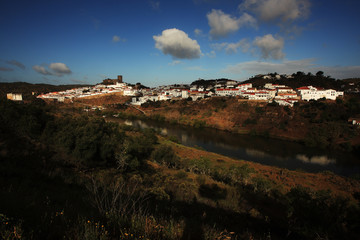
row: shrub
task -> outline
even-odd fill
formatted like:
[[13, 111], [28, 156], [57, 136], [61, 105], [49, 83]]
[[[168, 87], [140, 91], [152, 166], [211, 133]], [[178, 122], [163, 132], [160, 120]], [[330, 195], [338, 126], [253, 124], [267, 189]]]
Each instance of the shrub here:
[[187, 178], [187, 173], [185, 171], [181, 170], [179, 171], [175, 174], [175, 176], [176, 178], [181, 179], [183, 180]]
[[206, 121], [202, 120], [195, 119], [193, 122], [192, 126], [195, 128], [201, 128], [206, 127], [207, 123], [206, 125]]
[[198, 175], [196, 178], [196, 182], [200, 185], [204, 185], [206, 182], [206, 176], [202, 175]]
[[172, 135], [168, 137], [170, 141], [171, 141], [175, 143], [180, 143], [180, 141], [176, 136]]
[[257, 177], [252, 179], [252, 186], [254, 187], [254, 191], [257, 192], [266, 193], [266, 194], [270, 192], [271, 188], [273, 187], [273, 183], [266, 179], [262, 177]]
[[152, 159], [156, 162], [167, 166], [168, 167], [173, 168], [177, 168], [179, 164], [179, 159], [176, 155], [171, 146], [165, 145], [160, 145], [158, 148], [153, 151], [151, 155]]

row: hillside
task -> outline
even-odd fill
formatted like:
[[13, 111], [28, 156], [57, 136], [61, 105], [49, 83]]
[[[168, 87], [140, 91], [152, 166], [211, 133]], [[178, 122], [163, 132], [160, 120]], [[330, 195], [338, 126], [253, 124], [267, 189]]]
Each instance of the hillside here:
[[23, 95], [23, 99], [25, 99], [29, 98], [32, 94], [32, 92], [39, 94], [41, 93], [45, 93], [59, 91], [63, 91], [68, 89], [84, 87], [89, 85], [78, 85], [80, 84], [74, 85], [62, 85], [40, 84], [34, 84], [23, 82], [15, 82], [13, 83], [0, 83], [0, 98], [5, 98], [7, 93], [22, 93]]
[[290, 76], [293, 78], [287, 78], [284, 76], [280, 76], [280, 79], [276, 79], [275, 76], [277, 74], [269, 74], [275, 78], [271, 79], [265, 79], [262, 77], [254, 77], [244, 82], [247, 83], [252, 83], [254, 87], [261, 87], [270, 82], [270, 83], [284, 85], [288, 86], [294, 89], [299, 87], [311, 85], [312, 86], [328, 89], [342, 90], [341, 86], [345, 83], [341, 80], [336, 80], [330, 77], [324, 76], [319, 74], [319, 75], [306, 74], [299, 72]]
[[[266, 83], [271, 83], [281, 85], [285, 85], [295, 89], [299, 87], [312, 85], [311, 86], [328, 89], [334, 89], [340, 91], [352, 91], [356, 88], [360, 89], [360, 79], [356, 78], [346, 79], [341, 80], [332, 78], [329, 76], [324, 76], [322, 72], [320, 72], [315, 75], [310, 73], [306, 74], [302, 72], [298, 72], [289, 76], [283, 75], [279, 75], [276, 73], [272, 73], [265, 75], [257, 75], [241, 83], [252, 83], [254, 87], [258, 88], [262, 88]], [[205, 87], [212, 86], [216, 84], [226, 84], [227, 81], [233, 81], [230, 79], [208, 79], [210, 80], [198, 79], [200, 80], [193, 81], [190, 85], [196, 85]]]
[[[360, 99], [358, 98], [349, 96], [342, 100], [334, 101], [321, 101], [301, 102], [297, 104], [292, 108], [279, 106], [276, 104], [268, 103], [264, 101], [249, 101], [244, 99], [234, 98], [217, 97], [209, 98], [194, 102], [185, 100], [175, 101], [160, 102], [145, 104], [140, 108], [145, 112], [147, 117], [157, 120], [166, 121], [183, 125], [189, 125], [195, 127], [207, 127], [239, 133], [259, 135], [302, 142], [310, 146], [318, 146], [323, 148], [330, 147], [339, 148], [346, 150], [357, 149], [360, 143], [359, 130], [348, 124], [349, 117], [354, 116], [360, 113]], [[131, 115], [134, 114], [133, 108], [130, 108], [124, 111]], [[141, 112], [136, 113], [141, 117]]]

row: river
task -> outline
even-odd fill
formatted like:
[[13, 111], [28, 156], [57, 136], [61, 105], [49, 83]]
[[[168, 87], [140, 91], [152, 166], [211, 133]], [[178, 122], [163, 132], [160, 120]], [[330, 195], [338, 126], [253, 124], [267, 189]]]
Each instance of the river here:
[[340, 175], [351, 176], [360, 173], [360, 157], [350, 153], [325, 149], [311, 148], [299, 143], [263, 137], [237, 134], [219, 130], [207, 128], [198, 129], [187, 126], [183, 126], [148, 120], [125, 120], [114, 118], [110, 120], [138, 128], [152, 128], [158, 131], [163, 135], [174, 136], [178, 139], [181, 144], [192, 147], [197, 147], [207, 151], [216, 153], [237, 159], [255, 162], [262, 164], [284, 168], [292, 170], [300, 170], [308, 172], [315, 172], [330, 171]]

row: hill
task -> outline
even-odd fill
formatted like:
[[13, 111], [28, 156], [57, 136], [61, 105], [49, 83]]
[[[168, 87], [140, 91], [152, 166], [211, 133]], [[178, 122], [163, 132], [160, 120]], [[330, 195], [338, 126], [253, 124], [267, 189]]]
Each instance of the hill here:
[[[306, 74], [302, 72], [293, 73], [292, 75], [280, 75], [277, 73], [270, 73], [266, 75], [260, 74], [250, 78], [242, 83], [252, 83], [254, 87], [258, 88], [262, 88], [266, 83], [270, 83], [289, 86], [294, 89], [299, 87], [311, 85], [311, 86], [323, 88], [328, 89], [332, 89], [351, 92], [355, 91], [360, 88], [360, 78], [354, 78], [339, 80], [340, 79], [335, 79], [329, 76], [325, 76], [322, 71], [320, 71], [314, 75], [311, 73]], [[234, 81], [230, 79], [220, 78], [222, 79], [210, 79], [208, 80], [200, 79], [192, 82], [191, 85], [194, 85], [206, 87], [211, 86], [215, 86], [215, 84], [226, 84], [227, 81]]]
[[314, 75], [310, 73], [306, 74], [302, 72], [298, 72], [291, 75], [292, 76], [278, 75], [277, 73], [273, 73], [266, 75], [272, 79], [268, 79], [262, 75], [258, 75], [244, 82], [247, 83], [252, 83], [254, 87], [264, 86], [265, 83], [272, 83], [276, 84], [285, 85], [295, 89], [299, 87], [311, 85], [317, 87], [325, 88], [326, 89], [330, 89], [341, 90], [344, 83], [342, 80], [336, 80], [328, 76], [324, 76], [321, 72]]
[[86, 86], [90, 86], [88, 85], [62, 85], [40, 84], [34, 84], [23, 82], [16, 82], [12, 83], [0, 83], [0, 98], [5, 98], [7, 93], [22, 93], [23, 95], [23, 99], [25, 99], [29, 98], [32, 94], [32, 92], [39, 93], [37, 94], [44, 93], [58, 91], [63, 91], [69, 89], [82, 87]]

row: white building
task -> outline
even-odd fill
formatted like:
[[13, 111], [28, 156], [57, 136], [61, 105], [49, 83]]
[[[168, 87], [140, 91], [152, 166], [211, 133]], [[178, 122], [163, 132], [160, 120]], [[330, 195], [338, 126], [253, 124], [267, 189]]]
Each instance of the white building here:
[[219, 88], [215, 90], [215, 94], [219, 96], [238, 96], [242, 95], [242, 90], [241, 90], [237, 88]]
[[184, 98], [188, 98], [189, 96], [189, 91], [185, 90], [184, 89], [181, 93], [181, 97]]
[[324, 98], [332, 100], [336, 100], [337, 97], [342, 96], [343, 96], [343, 92], [338, 91], [331, 89], [322, 89], [311, 86], [307, 86], [303, 87], [297, 88], [297, 90], [302, 100], [308, 101], [313, 100], [317, 100], [323, 98]]
[[246, 84], [240, 84], [236, 86], [236, 88], [242, 90], [246, 90], [250, 88], [252, 88], [252, 83], [248, 83]]
[[21, 93], [8, 93], [7, 95], [7, 99], [14, 101], [21, 101], [23, 100], [22, 95]]
[[137, 90], [128, 88], [126, 88], [125, 90], [124, 88], [123, 95], [126, 96], [135, 96], [137, 92]]
[[268, 83], [267, 82], [264, 86], [264, 88], [269, 89], [286, 88], [288, 87], [284, 85], [283, 85]]
[[264, 90], [265, 91], [248, 91], [243, 93], [243, 96], [249, 99], [250, 100], [267, 100], [271, 99], [271, 96], [269, 92]]

